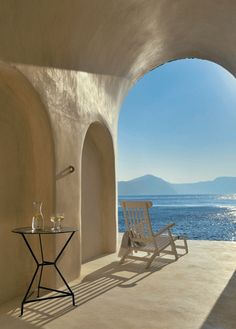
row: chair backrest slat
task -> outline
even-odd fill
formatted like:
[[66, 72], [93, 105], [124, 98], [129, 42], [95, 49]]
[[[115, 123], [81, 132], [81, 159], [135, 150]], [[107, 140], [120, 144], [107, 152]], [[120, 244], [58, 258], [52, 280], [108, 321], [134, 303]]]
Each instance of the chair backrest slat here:
[[153, 240], [153, 235], [152, 228], [149, 215], [148, 208], [152, 207], [152, 203], [149, 201], [122, 201], [121, 203], [123, 210], [126, 227], [127, 231], [129, 231], [130, 237], [133, 241], [147, 242]]

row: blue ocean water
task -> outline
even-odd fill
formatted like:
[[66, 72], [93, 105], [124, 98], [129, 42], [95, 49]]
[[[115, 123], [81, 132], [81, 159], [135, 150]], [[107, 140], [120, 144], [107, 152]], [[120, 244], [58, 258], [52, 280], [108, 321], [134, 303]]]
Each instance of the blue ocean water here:
[[[150, 215], [154, 232], [169, 223], [174, 222], [175, 226], [172, 231], [177, 234], [186, 234], [189, 239], [202, 240], [215, 240], [236, 241], [236, 194], [232, 195], [188, 195], [148, 196], [119, 196], [119, 202], [122, 200], [152, 200], [153, 206], [150, 210]], [[122, 210], [119, 204], [118, 210], [119, 224], [119, 231], [124, 233], [125, 227]]]

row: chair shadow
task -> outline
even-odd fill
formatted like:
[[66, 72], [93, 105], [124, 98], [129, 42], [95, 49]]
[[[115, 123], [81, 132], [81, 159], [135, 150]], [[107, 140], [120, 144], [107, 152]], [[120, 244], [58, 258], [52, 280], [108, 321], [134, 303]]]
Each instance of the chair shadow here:
[[[24, 309], [24, 314], [22, 318], [19, 318], [19, 308], [13, 310], [8, 312], [7, 316], [13, 317], [15, 321], [19, 321], [22, 326], [22, 322], [27, 323], [25, 328], [40, 327], [69, 312], [76, 310], [76, 308], [100, 296], [108, 291], [117, 287], [124, 288], [133, 288], [142, 280], [147, 278], [154, 273], [161, 270], [162, 268], [175, 262], [175, 259], [166, 258], [164, 255], [157, 258], [149, 269], [145, 269], [145, 266], [144, 262], [131, 260], [124, 263], [121, 266], [117, 260], [87, 275], [78, 283], [71, 286], [75, 296], [76, 306], [72, 306], [72, 301], [70, 297], [61, 299], [47, 300], [26, 305]], [[183, 257], [182, 253], [179, 257]]]
[[236, 310], [235, 312], [236, 306], [236, 271], [235, 271], [228, 282], [228, 283], [217, 300], [214, 306], [206, 319], [200, 329], [211, 329], [215, 328], [234, 329], [236, 328]]

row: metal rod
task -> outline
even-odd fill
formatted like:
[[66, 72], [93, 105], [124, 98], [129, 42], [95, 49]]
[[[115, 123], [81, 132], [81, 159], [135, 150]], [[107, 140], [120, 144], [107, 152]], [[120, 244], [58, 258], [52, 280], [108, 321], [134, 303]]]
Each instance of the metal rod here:
[[40, 271], [39, 281], [38, 282], [37, 297], [39, 297], [40, 287], [42, 275], [43, 269], [44, 258], [43, 251], [42, 243], [41, 234], [38, 234], [39, 238], [40, 247], [41, 257], [42, 263]]
[[56, 175], [56, 179], [58, 180], [63, 178], [70, 174], [71, 174], [75, 171], [75, 167], [71, 165], [70, 165], [64, 169], [57, 174]]
[[75, 170], [74, 166], [70, 165], [69, 168], [69, 169], [72, 174]]
[[71, 293], [59, 290], [55, 289], [42, 286], [40, 286], [40, 288], [46, 290], [54, 292], [62, 293], [70, 296], [71, 294]]
[[61, 295], [52, 296], [46, 297], [42, 297], [38, 298], [25, 301], [24, 304], [26, 304], [30, 303], [35, 302], [46, 300], [59, 298], [68, 297], [69, 295], [68, 296], [63, 294]]
[[26, 302], [28, 294], [31, 288], [37, 274], [39, 267], [39, 266], [38, 264], [34, 274], [29, 286], [25, 295], [22, 302], [21, 307], [21, 314], [20, 316], [24, 315], [23, 314], [23, 307], [25, 306], [23, 306]]
[[40, 274], [38, 284], [38, 290], [37, 297], [39, 297], [39, 294], [41, 281], [43, 269], [43, 265], [41, 265]]
[[55, 262], [56, 264], [58, 260], [66, 247], [71, 239], [75, 232], [72, 232], [70, 236], [63, 247], [58, 255], [55, 260]]
[[54, 265], [61, 278], [66, 286], [70, 292], [72, 297], [73, 304], [75, 307], [75, 303], [74, 294], [69, 286], [66, 281], [59, 269], [56, 264]]
[[43, 247], [42, 246], [41, 234], [40, 233], [38, 234], [39, 236], [40, 247], [41, 255], [42, 263], [44, 263]]
[[25, 242], [29, 249], [31, 254], [35, 261], [38, 266], [39, 264], [39, 263], [36, 257], [33, 252], [33, 251], [28, 242], [24, 234], [25, 233], [21, 233], [22, 236]]

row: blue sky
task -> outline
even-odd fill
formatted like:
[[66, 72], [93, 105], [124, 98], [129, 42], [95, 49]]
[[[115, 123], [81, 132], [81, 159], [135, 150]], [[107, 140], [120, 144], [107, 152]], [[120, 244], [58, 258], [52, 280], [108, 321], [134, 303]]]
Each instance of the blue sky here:
[[131, 90], [125, 100], [120, 113], [118, 137], [118, 180], [127, 180], [147, 174], [152, 174], [172, 182], [191, 182], [214, 179], [219, 176], [236, 176], [236, 79], [227, 71], [220, 66], [212, 62], [194, 59], [175, 61], [164, 65], [145, 75]]

